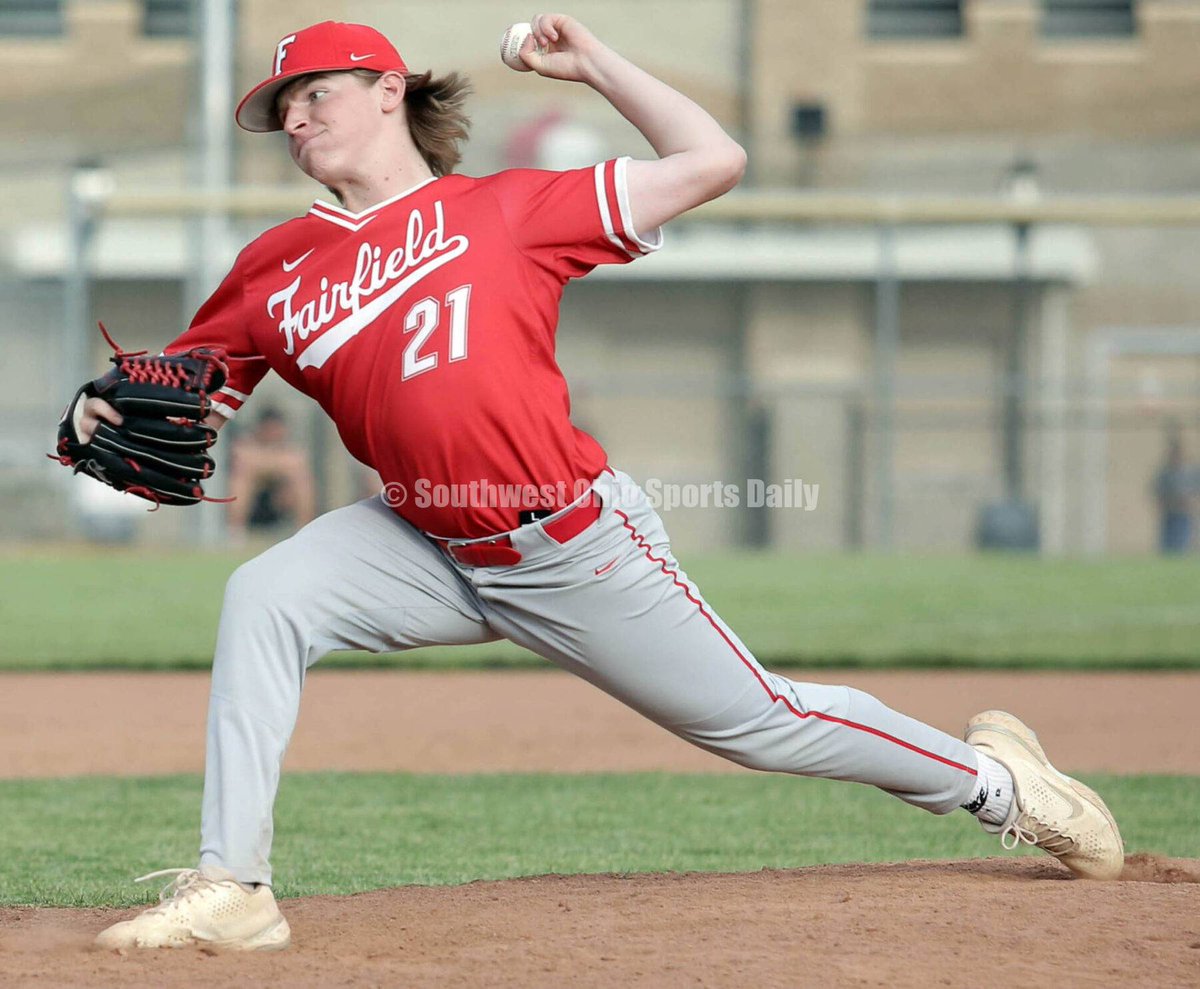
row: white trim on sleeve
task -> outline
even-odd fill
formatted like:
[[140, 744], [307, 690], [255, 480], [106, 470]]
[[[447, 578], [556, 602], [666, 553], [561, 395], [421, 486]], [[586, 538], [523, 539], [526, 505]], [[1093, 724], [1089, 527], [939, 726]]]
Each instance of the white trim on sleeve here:
[[626, 234], [637, 246], [643, 254], [653, 253], [663, 247], [664, 237], [662, 226], [656, 227], [645, 237], [640, 236], [634, 226], [629, 198], [627, 180], [627, 167], [630, 157], [624, 156], [615, 160], [614, 179], [622, 224]]
[[603, 161], [594, 166], [595, 190], [602, 221], [607, 238], [612, 244], [631, 258], [639, 256], [628, 249], [615, 229], [613, 219], [610, 212], [606, 184], [606, 171], [607, 161]]

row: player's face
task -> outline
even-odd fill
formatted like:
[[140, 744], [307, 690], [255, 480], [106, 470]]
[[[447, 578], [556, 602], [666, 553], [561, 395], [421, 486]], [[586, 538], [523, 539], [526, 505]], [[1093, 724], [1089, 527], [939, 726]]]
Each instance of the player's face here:
[[290, 156], [307, 175], [327, 186], [334, 187], [355, 174], [355, 165], [363, 160], [365, 151], [379, 130], [380, 107], [372, 86], [348, 72], [340, 72], [302, 78], [283, 90], [277, 100], [277, 112], [288, 140]]

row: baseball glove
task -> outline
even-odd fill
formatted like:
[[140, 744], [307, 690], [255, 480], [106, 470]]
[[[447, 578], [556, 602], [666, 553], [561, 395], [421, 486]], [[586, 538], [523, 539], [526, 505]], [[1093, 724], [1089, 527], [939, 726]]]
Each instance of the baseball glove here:
[[[136, 495], [158, 504], [191, 505], [207, 500], [201, 482], [212, 475], [216, 463], [207, 452], [217, 440], [217, 430], [202, 422], [211, 410], [210, 395], [224, 385], [228, 371], [223, 350], [198, 348], [173, 356], [147, 356], [147, 352], [129, 353], [121, 351], [100, 326], [115, 351], [112, 370], [79, 388], [59, 423], [55, 460], [79, 473], [86, 474], [118, 490]], [[98, 396], [120, 411], [124, 422], [117, 427], [101, 419], [89, 443], [82, 442], [78, 433], [85, 399]]]

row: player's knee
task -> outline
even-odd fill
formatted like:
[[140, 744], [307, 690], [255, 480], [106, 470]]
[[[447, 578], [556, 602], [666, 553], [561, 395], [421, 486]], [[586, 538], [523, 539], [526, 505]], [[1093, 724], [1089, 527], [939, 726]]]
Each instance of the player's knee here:
[[224, 607], [226, 612], [240, 610], [249, 605], [264, 603], [270, 599], [270, 575], [261, 562], [262, 558], [258, 557], [239, 566], [227, 580], [224, 597]]
[[309, 583], [305, 580], [301, 569], [277, 558], [279, 554], [269, 551], [238, 567], [226, 582], [222, 615], [244, 620], [265, 619], [276, 620], [280, 617], [301, 615], [305, 613], [304, 599]]
[[282, 575], [267, 561], [257, 558], [239, 567], [227, 581], [213, 664], [213, 688], [231, 696], [242, 696], [248, 693], [275, 696], [288, 693], [301, 676], [310, 659], [313, 615], [305, 603], [288, 593], [295, 575]]

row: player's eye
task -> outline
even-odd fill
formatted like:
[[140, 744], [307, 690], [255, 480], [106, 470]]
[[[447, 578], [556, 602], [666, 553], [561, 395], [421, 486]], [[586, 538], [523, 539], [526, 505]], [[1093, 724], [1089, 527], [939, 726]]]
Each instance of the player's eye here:
[[321, 89], [315, 89], [310, 92], [308, 97], [311, 103], [312, 102], [316, 101], [328, 93], [328, 91]]

